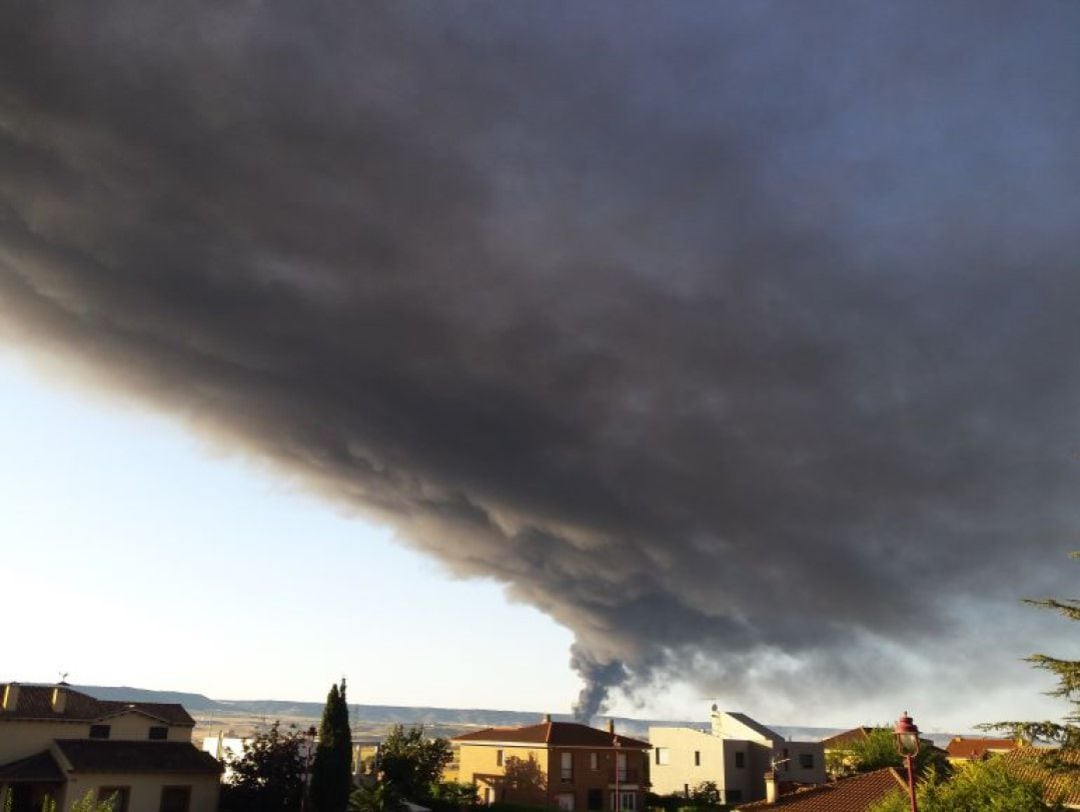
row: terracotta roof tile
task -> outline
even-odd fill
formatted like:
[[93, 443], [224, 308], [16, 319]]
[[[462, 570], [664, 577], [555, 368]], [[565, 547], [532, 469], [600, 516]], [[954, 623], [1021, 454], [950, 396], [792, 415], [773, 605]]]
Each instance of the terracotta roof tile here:
[[[21, 684], [19, 688], [18, 697], [14, 708], [0, 711], [0, 721], [7, 719], [40, 719], [91, 722], [131, 710], [136, 710], [171, 725], [184, 726], [194, 726], [194, 720], [180, 704], [173, 703], [127, 702], [97, 699], [66, 686], [67, 697], [63, 713], [57, 713], [52, 708], [52, 693], [55, 686], [31, 685]], [[0, 696], [4, 686], [0, 684]]]
[[794, 793], [780, 796], [775, 803], [760, 801], [735, 806], [736, 810], [760, 810], [783, 809], [789, 812], [863, 812], [872, 805], [898, 789], [905, 789], [906, 785], [897, 773], [889, 767], [879, 770], [800, 790]]
[[964, 759], [980, 759], [991, 753], [1001, 753], [1016, 749], [1018, 745], [1015, 740], [1008, 738], [972, 738], [954, 737], [949, 743], [947, 750], [949, 758]]
[[1072, 806], [1080, 806], [1080, 774], [1076, 770], [1080, 765], [1080, 750], [1056, 751], [1057, 756], [1064, 765], [1074, 769], [1063, 771], [1050, 771], [1040, 759], [1048, 754], [1048, 749], [1027, 746], [1017, 748], [1001, 756], [1016, 776], [1047, 782], [1045, 796], [1048, 802], [1056, 802]]
[[614, 746], [613, 739], [618, 739], [620, 747], [635, 749], [648, 749], [652, 747], [649, 743], [619, 734], [613, 735], [605, 730], [599, 730], [582, 724], [566, 722], [545, 722], [534, 725], [514, 728], [489, 728], [462, 735], [452, 739], [456, 742], [497, 742], [546, 744], [552, 746], [609, 748]]
[[864, 741], [868, 738], [872, 728], [864, 726], [860, 726], [834, 735], [821, 740], [825, 749], [843, 749], [848, 747], [855, 743]]
[[202, 752], [187, 742], [164, 742], [73, 739], [55, 740], [55, 745], [63, 756], [69, 761], [76, 772], [95, 773], [173, 773], [218, 775], [223, 769], [222, 765], [208, 753]]

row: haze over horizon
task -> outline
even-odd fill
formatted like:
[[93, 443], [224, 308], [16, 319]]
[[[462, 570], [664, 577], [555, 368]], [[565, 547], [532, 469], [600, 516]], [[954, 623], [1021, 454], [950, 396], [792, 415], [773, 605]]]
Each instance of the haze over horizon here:
[[[62, 550], [55, 566], [97, 622], [123, 625], [131, 592], [102, 615], [69, 560], [164, 562], [190, 545], [242, 574], [248, 562], [295, 577], [303, 559], [273, 522], [244, 540], [181, 535], [215, 470], [262, 509], [277, 499], [295, 527], [327, 521], [326, 539], [301, 551], [324, 568], [364, 567], [365, 551], [384, 550], [386, 574], [434, 563], [423, 579], [457, 595], [424, 605], [440, 627], [417, 625], [373, 643], [396, 668], [433, 672], [422, 649], [452, 622], [459, 650], [438, 641], [464, 692], [513, 679], [508, 659], [569, 647], [583, 718], [613, 707], [688, 707], [708, 696], [738, 708], [811, 706], [805, 724], [879, 706], [885, 719], [912, 705], [944, 726], [1054, 713], [1043, 679], [1018, 660], [1036, 650], [1068, 656], [1067, 627], [1020, 604], [1023, 597], [1073, 594], [1080, 474], [1080, 300], [1079, 5], [983, 3], [678, 4], [476, 3], [467, 15], [450, 6], [245, 3], [182, 6], [133, 0], [104, 7], [12, 3], [0, 8], [0, 338], [6, 353], [66, 381], [92, 411], [102, 391], [126, 404], [109, 425], [153, 414], [222, 457], [190, 450], [166, 428], [131, 429], [132, 478], [93, 486], [94, 461], [125, 450], [122, 427], [84, 451], [49, 448], [63, 420], [20, 404], [53, 398], [20, 372], [7, 373], [11, 487], [43, 456], [35, 509], [0, 521], [0, 534], [30, 534], [42, 548], [16, 552], [31, 573], [42, 549]], [[160, 478], [162, 498], [136, 507], [163, 529], [133, 542], [81, 525], [65, 536], [52, 524], [73, 496], [48, 484], [69, 464], [87, 470], [74, 489], [98, 487], [109, 510], [125, 510], [124, 492]], [[274, 624], [307, 634], [287, 617], [291, 601], [264, 600], [248, 627], [270, 646]], [[348, 644], [329, 633], [307, 646], [334, 679]], [[344, 580], [320, 598], [363, 613]], [[197, 521], [245, 521], [224, 499]], [[170, 476], [184, 474], [192, 487], [168, 495]], [[169, 606], [146, 610], [167, 625]], [[223, 639], [199, 655], [222, 656]]]

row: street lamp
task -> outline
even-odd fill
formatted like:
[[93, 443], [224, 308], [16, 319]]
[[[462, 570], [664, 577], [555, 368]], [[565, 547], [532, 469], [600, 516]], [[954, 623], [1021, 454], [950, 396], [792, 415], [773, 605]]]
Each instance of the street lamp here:
[[919, 731], [912, 719], [905, 711], [899, 718], [894, 729], [896, 737], [898, 751], [906, 760], [911, 808], [911, 812], [918, 812], [917, 806], [914, 775], [913, 758], [917, 755], [920, 746]]

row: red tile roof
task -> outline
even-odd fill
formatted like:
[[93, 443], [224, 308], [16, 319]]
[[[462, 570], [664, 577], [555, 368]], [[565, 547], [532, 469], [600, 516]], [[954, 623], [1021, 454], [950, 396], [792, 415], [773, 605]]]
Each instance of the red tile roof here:
[[776, 802], [771, 804], [764, 800], [734, 806], [738, 810], [760, 810], [783, 809], [789, 812], [863, 812], [871, 806], [897, 790], [906, 791], [906, 784], [892, 768], [879, 770], [800, 790], [788, 795], [781, 795]]
[[93, 773], [163, 773], [216, 775], [222, 772], [223, 766], [208, 753], [202, 752], [188, 742], [173, 742], [73, 739], [55, 740], [55, 745], [61, 754], [69, 761], [76, 772]]
[[[52, 709], [52, 694], [55, 686], [33, 685], [18, 685], [18, 695], [14, 709], [0, 710], [0, 722], [9, 719], [59, 720], [68, 721], [91, 722], [134, 710], [171, 725], [194, 727], [194, 720], [180, 704], [173, 703], [127, 702], [97, 699], [68, 687], [63, 688], [67, 694], [64, 712], [58, 713]], [[0, 696], [2, 696], [4, 685], [0, 685]]]
[[949, 743], [947, 750], [948, 758], [959, 759], [981, 759], [992, 753], [1001, 753], [1016, 749], [1018, 745], [1015, 740], [1008, 738], [972, 738], [954, 737]]
[[863, 726], [856, 728], [833, 735], [822, 740], [822, 743], [825, 749], [845, 749], [858, 742], [864, 741], [868, 738], [872, 728]]
[[1080, 751], [1075, 750], [1061, 751], [1053, 751], [1062, 765], [1073, 769], [1061, 771], [1048, 769], [1041, 758], [1048, 755], [1048, 749], [1027, 746], [1017, 748], [1001, 756], [1014, 774], [1022, 778], [1046, 781], [1045, 797], [1049, 803], [1059, 803], [1073, 807], [1080, 806], [1080, 774], [1076, 771], [1080, 766]]
[[469, 743], [476, 742], [500, 742], [530, 744], [543, 744], [548, 746], [614, 748], [616, 739], [620, 747], [635, 749], [651, 749], [650, 743], [576, 723], [564, 722], [543, 722], [535, 725], [513, 728], [489, 728], [455, 737], [452, 741]]

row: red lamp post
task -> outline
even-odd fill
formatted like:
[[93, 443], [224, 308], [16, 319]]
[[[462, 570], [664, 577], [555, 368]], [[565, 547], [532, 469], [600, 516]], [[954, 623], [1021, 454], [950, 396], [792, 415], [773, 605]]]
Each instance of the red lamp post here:
[[907, 767], [911, 812], [918, 812], [915, 787], [913, 760], [920, 748], [919, 730], [905, 710], [898, 720], [894, 729], [897, 741], [898, 752], [905, 758]]

